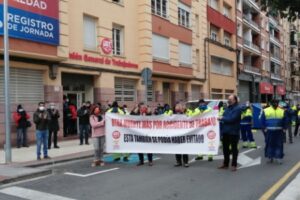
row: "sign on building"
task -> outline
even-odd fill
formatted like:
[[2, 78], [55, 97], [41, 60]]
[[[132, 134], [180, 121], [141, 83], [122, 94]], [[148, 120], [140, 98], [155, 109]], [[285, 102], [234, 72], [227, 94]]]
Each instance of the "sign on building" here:
[[[26, 40], [57, 46], [59, 45], [59, 9], [58, 0], [9, 0], [8, 17], [8, 21], [9, 37]], [[3, 13], [0, 16], [0, 35], [3, 35]], [[0, 0], [0, 10], [3, 11], [3, 0]]]

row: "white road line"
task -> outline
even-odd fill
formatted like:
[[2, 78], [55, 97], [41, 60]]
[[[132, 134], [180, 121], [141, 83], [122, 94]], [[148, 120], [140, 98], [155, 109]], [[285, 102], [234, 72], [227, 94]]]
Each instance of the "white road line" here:
[[88, 174], [83, 175], [85, 174], [72, 173], [68, 172], [64, 173], [66, 175], [75, 176], [79, 177], [84, 178], [96, 175], [101, 174], [112, 171], [118, 170], [121, 168], [111, 168], [113, 169], [104, 170]]
[[36, 190], [27, 189], [19, 187], [8, 187], [10, 188], [1, 189], [0, 192], [1, 193], [12, 196], [17, 197], [24, 199], [31, 200], [55, 200], [75, 200], [75, 199], [64, 197], [56, 195], [43, 192], [35, 191]]

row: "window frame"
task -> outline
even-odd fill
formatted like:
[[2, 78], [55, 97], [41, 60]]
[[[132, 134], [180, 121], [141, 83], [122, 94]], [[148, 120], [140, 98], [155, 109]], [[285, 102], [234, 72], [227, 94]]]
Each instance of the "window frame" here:
[[[113, 25], [112, 32], [112, 43], [113, 49], [112, 49], [114, 57], [115, 56], [123, 56], [124, 54], [124, 27], [119, 25]], [[117, 48], [117, 41], [116, 36], [117, 38], [115, 31], [119, 31], [120, 42], [119, 47], [119, 51], [114, 50]]]
[[[97, 28], [98, 20], [97, 18], [89, 15], [84, 14], [83, 17], [83, 30], [84, 34], [83, 35], [84, 45], [84, 49], [88, 50], [97, 51], [97, 49], [98, 45], [99, 45], [97, 40], [98, 32]], [[86, 34], [90, 34], [92, 33], [91, 30], [86, 30], [87, 26], [86, 22], [88, 22], [87, 19], [91, 22], [93, 21], [94, 25], [95, 32], [94, 33], [94, 37], [87, 37]], [[90, 44], [86, 44], [89, 43], [85, 40], [88, 38], [94, 38], [94, 44], [93, 46]], [[92, 46], [89, 46], [90, 45]]]

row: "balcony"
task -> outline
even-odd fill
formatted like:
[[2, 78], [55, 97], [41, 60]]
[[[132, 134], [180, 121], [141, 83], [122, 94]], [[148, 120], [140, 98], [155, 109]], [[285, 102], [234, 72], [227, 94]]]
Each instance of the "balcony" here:
[[261, 53], [260, 47], [248, 40], [244, 39], [243, 42], [244, 40], [244, 46], [254, 51], [259, 54]]
[[293, 24], [291, 24], [290, 29], [291, 32], [297, 32], [297, 29], [295, 25]]
[[246, 15], [243, 15], [243, 18], [246, 23], [247, 24], [251, 27], [258, 32], [260, 32], [260, 27], [256, 22], [251, 19], [252, 18]]
[[281, 80], [281, 75], [276, 73], [271, 73], [271, 78], [274, 79]]
[[249, 6], [253, 8], [257, 11], [260, 12], [260, 8], [256, 2], [252, 0], [244, 0], [245, 3], [249, 5]]
[[300, 70], [296, 68], [296, 70], [295, 68], [292, 72], [292, 76], [300, 76]]
[[298, 57], [295, 55], [291, 55], [290, 60], [293, 64], [294, 63], [298, 61]]
[[270, 37], [270, 41], [274, 43], [278, 46], [280, 47], [281, 46], [280, 42], [275, 36], [271, 34]]
[[261, 74], [261, 69], [257, 67], [245, 64], [244, 66], [244, 70], [247, 72], [259, 74]]

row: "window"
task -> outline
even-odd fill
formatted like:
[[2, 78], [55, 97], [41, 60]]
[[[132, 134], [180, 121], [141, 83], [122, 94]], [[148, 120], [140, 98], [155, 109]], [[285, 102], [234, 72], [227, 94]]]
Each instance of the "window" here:
[[97, 19], [94, 18], [89, 16], [84, 15], [83, 21], [84, 27], [84, 48], [87, 49], [92, 50], [96, 50], [97, 48], [97, 34], [96, 25]]
[[231, 8], [229, 6], [225, 5], [224, 6], [223, 15], [228, 18], [231, 18]]
[[224, 33], [224, 42], [225, 46], [231, 47], [231, 35], [229, 33], [225, 32]]
[[178, 94], [178, 100], [181, 101], [186, 101], [186, 95], [185, 91], [186, 85], [183, 83], [179, 83]]
[[200, 70], [200, 52], [198, 48], [196, 51], [196, 61], [197, 67], [196, 67], [199, 72]]
[[243, 59], [242, 50], [238, 50], [238, 62], [241, 64], [243, 64]]
[[153, 57], [156, 58], [160, 59], [169, 60], [169, 39], [155, 34], [153, 34], [152, 39], [152, 49]]
[[201, 86], [197, 85], [192, 85], [192, 99], [200, 99], [202, 97], [201, 94]]
[[113, 54], [116, 55], [123, 55], [124, 38], [123, 33], [123, 28], [119, 26], [115, 26], [115, 28], [114, 26], [112, 31], [113, 45]]
[[222, 89], [218, 89], [212, 88], [211, 94], [211, 98], [214, 99], [223, 99], [223, 96]]
[[136, 97], [136, 80], [131, 79], [115, 78], [115, 99], [116, 101], [127, 102], [131, 102], [135, 101]]
[[268, 53], [269, 51], [269, 43], [270, 42], [266, 41], [266, 49]]
[[264, 49], [265, 47], [265, 43], [263, 39], [261, 41], [261, 48]]
[[195, 29], [197, 35], [199, 35], [200, 31], [200, 26], [199, 15], [195, 15], [195, 24], [196, 22], [195, 27], [196, 31]]
[[219, 29], [216, 27], [211, 25], [210, 30], [210, 38], [215, 41], [218, 41], [218, 37]]
[[242, 2], [241, 1], [243, 0], [237, 0], [237, 9], [241, 11], [242, 9]]
[[211, 58], [211, 71], [214, 73], [220, 74], [228, 76], [232, 76], [233, 72], [233, 62], [228, 60], [222, 59], [224, 58], [220, 58], [213, 56]]
[[151, 85], [148, 85], [147, 88], [148, 88], [147, 95], [147, 101], [149, 102], [153, 102], [155, 98], [154, 94], [155, 94], [154, 88], [152, 83]]
[[165, 18], [167, 18], [167, 13], [168, 1], [166, 0], [151, 0], [152, 14], [155, 14]]
[[192, 65], [192, 47], [193, 46], [189, 45], [183, 43], [179, 43], [179, 55], [180, 63], [183, 64]]
[[190, 26], [190, 8], [187, 6], [181, 3], [179, 3], [178, 12], [178, 24], [185, 27], [189, 28]]
[[210, 7], [211, 7], [216, 10], [218, 10], [218, 0], [209, 0], [209, 3]]

